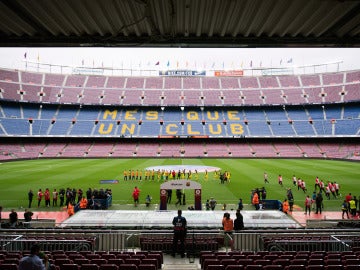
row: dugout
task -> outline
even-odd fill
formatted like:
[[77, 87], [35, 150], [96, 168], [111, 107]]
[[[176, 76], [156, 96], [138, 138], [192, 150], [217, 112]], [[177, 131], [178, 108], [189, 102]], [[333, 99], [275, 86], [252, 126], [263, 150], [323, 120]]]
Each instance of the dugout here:
[[202, 191], [201, 188], [201, 184], [195, 181], [191, 181], [183, 179], [179, 180], [176, 180], [168, 181], [164, 183], [160, 186], [160, 210], [167, 210], [167, 190], [172, 189], [170, 190], [175, 190], [179, 189], [184, 190], [194, 190], [194, 206], [195, 210], [202, 210], [201, 195]]

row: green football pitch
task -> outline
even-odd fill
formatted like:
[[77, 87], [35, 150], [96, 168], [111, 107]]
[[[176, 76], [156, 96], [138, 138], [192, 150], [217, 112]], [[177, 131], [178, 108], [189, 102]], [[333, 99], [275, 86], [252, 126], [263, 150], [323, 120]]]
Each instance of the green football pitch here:
[[[340, 211], [344, 196], [349, 193], [358, 197], [360, 196], [360, 162], [306, 159], [159, 159], [155, 158], [149, 159], [137, 158], [139, 159], [46, 159], [4, 162], [0, 164], [0, 204], [6, 210], [13, 208], [18, 209], [27, 207], [27, 194], [30, 188], [36, 193], [40, 187], [44, 191], [47, 187], [51, 190], [63, 188], [82, 188], [85, 192], [88, 188], [103, 189], [110, 188], [113, 193], [113, 205], [110, 209], [134, 209], [131, 196], [133, 187], [137, 186], [141, 189], [140, 203], [144, 204], [147, 193], [153, 198], [151, 207], [140, 206], [136, 209], [154, 209], [159, 202], [159, 189], [161, 182], [155, 176], [155, 181], [145, 181], [143, 172], [142, 181], [123, 181], [123, 170], [143, 170], [152, 166], [176, 166], [180, 165], [211, 166], [217, 167], [224, 171], [229, 171], [231, 175], [230, 183], [221, 184], [211, 171], [207, 181], [204, 180], [204, 173], [199, 173], [198, 180], [202, 186], [202, 199], [203, 203], [211, 197], [215, 198], [220, 206], [225, 202], [229, 207], [235, 207], [240, 197], [245, 204], [250, 204], [251, 189], [265, 187], [267, 191], [267, 199], [277, 199], [282, 201], [285, 197], [287, 188], [292, 188], [296, 205], [303, 207], [306, 194], [292, 185], [292, 176], [300, 177], [305, 181], [309, 196], [314, 190], [315, 177], [317, 176], [325, 182], [330, 181], [339, 183], [341, 196], [336, 199], [324, 200], [325, 210]], [[187, 189], [186, 193], [186, 207], [194, 204], [194, 198], [193, 191]], [[61, 210], [57, 207], [44, 208], [44, 201], [38, 210], [45, 211]], [[118, 184], [100, 184], [100, 180], [119, 180]], [[269, 177], [270, 184], [264, 184], [263, 175], [266, 170]], [[277, 178], [280, 173], [283, 177], [283, 188], [278, 183]], [[172, 204], [168, 207], [175, 209], [175, 192], [173, 192]], [[36, 208], [36, 197], [34, 195], [33, 208]], [[244, 208], [253, 209], [250, 205]], [[194, 174], [192, 180], [196, 180]]]

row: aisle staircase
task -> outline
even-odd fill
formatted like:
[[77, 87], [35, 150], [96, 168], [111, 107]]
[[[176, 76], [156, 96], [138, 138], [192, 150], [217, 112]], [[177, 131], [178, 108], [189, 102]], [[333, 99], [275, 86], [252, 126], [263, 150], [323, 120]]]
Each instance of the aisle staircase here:
[[193, 262], [190, 262], [190, 258], [186, 257], [181, 259], [178, 255], [175, 259], [168, 254], [164, 254], [164, 260], [163, 265], [161, 270], [200, 270], [201, 267], [199, 263], [199, 258], [193, 258]]

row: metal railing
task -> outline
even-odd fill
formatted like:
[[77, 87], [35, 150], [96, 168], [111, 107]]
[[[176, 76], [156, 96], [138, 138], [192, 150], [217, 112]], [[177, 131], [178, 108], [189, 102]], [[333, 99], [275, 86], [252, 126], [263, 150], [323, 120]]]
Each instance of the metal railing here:
[[[186, 242], [187, 249], [197, 253], [202, 250], [232, 250], [253, 251], [255, 252], [263, 250], [296, 251], [344, 251], [351, 250], [351, 248], [360, 246], [360, 229], [322, 229], [312, 230], [302, 229], [286, 230], [280, 229], [258, 230], [245, 230], [228, 235], [221, 230], [190, 230], [187, 235]], [[111, 251], [134, 250], [138, 249], [171, 251], [173, 232], [172, 230], [116, 230], [94, 229], [36, 229], [10, 230], [0, 229], [0, 249], [11, 251], [22, 250], [29, 250], [32, 244], [37, 243], [41, 243], [44, 250], [74, 250]]]

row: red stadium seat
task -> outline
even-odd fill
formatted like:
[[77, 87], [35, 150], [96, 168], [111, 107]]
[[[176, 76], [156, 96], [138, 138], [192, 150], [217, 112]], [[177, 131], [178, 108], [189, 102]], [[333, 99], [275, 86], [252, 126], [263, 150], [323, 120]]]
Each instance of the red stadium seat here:
[[157, 268], [155, 269], [160, 269], [161, 267], [162, 266], [158, 264], [158, 260], [154, 258], [146, 258], [142, 260], [141, 263], [141, 264], [145, 264], [147, 265], [151, 264], [155, 266]]
[[309, 270], [321, 270], [325, 269], [325, 266], [323, 265], [319, 265], [311, 264], [313, 265], [308, 265], [306, 269]]
[[324, 268], [327, 270], [343, 270], [344, 268], [344, 266], [342, 265], [328, 265]]
[[0, 264], [0, 270], [18, 270], [18, 265], [16, 264]]
[[202, 269], [206, 270], [208, 265], [220, 265], [220, 260], [216, 259], [205, 259], [203, 264], [203, 268]]
[[152, 264], [142, 264], [142, 263], [138, 266], [138, 270], [157, 270], [156, 266]]
[[99, 266], [103, 264], [107, 264], [107, 260], [106, 259], [98, 258], [94, 258], [96, 259], [91, 259], [90, 263], [93, 264], [97, 264]]
[[100, 264], [99, 270], [118, 270], [119, 268], [117, 265], [113, 264], [102, 264], [101, 266]]
[[72, 261], [75, 263], [79, 265], [85, 264], [89, 264], [90, 262], [91, 261], [85, 258], [76, 258]]
[[133, 259], [132, 257], [130, 258], [125, 259], [125, 264], [133, 264], [138, 266], [141, 262], [141, 260], [139, 259], [135, 259], [137, 258]]
[[138, 266], [134, 264], [130, 264], [124, 263], [126, 264], [123, 264], [119, 266], [119, 270], [138, 270]]
[[246, 265], [246, 270], [263, 270], [263, 266], [261, 265], [248, 265], [247, 267]]
[[115, 254], [103, 254], [102, 253], [101, 258], [108, 260], [111, 259], [115, 259], [116, 258]]
[[79, 266], [76, 264], [64, 264], [60, 266], [60, 270], [79, 270]]
[[84, 264], [80, 266], [80, 270], [98, 270], [99, 268], [100, 267], [96, 264]]
[[125, 260], [116, 258], [114, 259], [108, 259], [108, 264], [114, 264], [118, 266], [119, 266], [119, 265], [124, 263], [124, 261]]
[[237, 260], [235, 259], [222, 259], [221, 261], [221, 265], [224, 265], [226, 267], [228, 265], [233, 265], [237, 264]]
[[357, 265], [345, 265], [344, 269], [347, 270], [359, 270], [360, 268], [360, 264], [355, 264]]

